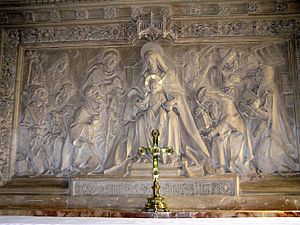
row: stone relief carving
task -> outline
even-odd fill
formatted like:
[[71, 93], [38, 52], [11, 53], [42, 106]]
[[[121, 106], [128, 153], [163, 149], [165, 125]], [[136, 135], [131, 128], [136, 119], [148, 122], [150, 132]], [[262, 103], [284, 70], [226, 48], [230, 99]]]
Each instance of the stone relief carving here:
[[131, 7], [131, 16], [132, 18], [136, 18], [138, 15], [142, 14], [143, 10], [142, 7], [134, 6], [135, 7]]
[[12, 132], [11, 127], [13, 117], [14, 97], [14, 92], [16, 75], [17, 55], [17, 47], [19, 43], [19, 32], [13, 29], [6, 32], [3, 41], [3, 58], [1, 71], [0, 82], [0, 120], [0, 127], [1, 125], [0, 134], [0, 185], [4, 184], [10, 179], [9, 168], [11, 137]]
[[[39, 9], [34, 6], [31, 1], [30, 6], [20, 11], [19, 9], [13, 10], [11, 9], [7, 10], [4, 5], [0, 11], [0, 24], [16, 24], [20, 23], [20, 20], [29, 23], [41, 24], [42, 23], [50, 23], [55, 24], [58, 22], [75, 23], [79, 23], [83, 20], [88, 20], [108, 18], [117, 18], [121, 19], [121, 17], [129, 19], [138, 15], [143, 12], [149, 12], [149, 8], [145, 5], [133, 6], [129, 4], [115, 4], [114, 7], [107, 7], [102, 4], [97, 4], [95, 1], [95, 7], [97, 7], [99, 11], [103, 11], [103, 13], [96, 14], [92, 13], [94, 9], [87, 4], [74, 5], [71, 7], [59, 7], [60, 2], [56, 2], [53, 7], [48, 4], [47, 6]], [[172, 13], [186, 17], [205, 17], [207, 16], [222, 17], [230, 15], [233, 17], [242, 15], [247, 16], [250, 14], [260, 13], [260, 15], [268, 15], [273, 14], [280, 16], [284, 14], [295, 13], [295, 9], [299, 8], [299, 2], [293, 1], [280, 0], [261, 3], [257, 1], [251, 1], [247, 2], [243, 1], [237, 1], [225, 3], [216, 1], [194, 3], [190, 2], [183, 2], [176, 4], [171, 4], [167, 1], [162, 1], [160, 5], [153, 7], [158, 8], [159, 15], [171, 15]], [[126, 13], [118, 13], [127, 7], [131, 9], [131, 13], [129, 9]], [[73, 3], [65, 2], [64, 4], [75, 4]], [[39, 4], [44, 4], [46, 3], [39, 2]], [[70, 14], [74, 15], [76, 16], [70, 16]], [[91, 17], [88, 15], [94, 15]]]
[[286, 1], [277, 1], [276, 4], [276, 8], [277, 12], [287, 12], [288, 10], [288, 2]]
[[248, 11], [252, 13], [255, 13], [257, 10], [257, 4], [254, 2], [249, 2], [248, 5]]
[[[17, 152], [15, 172], [17, 176], [53, 175], [64, 176], [83, 174], [106, 174], [118, 176], [130, 175], [130, 162], [147, 163], [149, 159], [137, 159], [137, 147], [151, 145], [149, 131], [154, 128], [160, 129], [162, 144], [173, 146], [176, 152], [175, 156], [161, 159], [162, 163], [180, 167], [183, 176], [200, 176], [208, 174], [235, 173], [241, 177], [256, 176], [260, 173], [266, 174], [275, 173], [285, 174], [299, 171], [299, 154], [294, 133], [296, 121], [284, 110], [282, 96], [275, 78], [289, 74], [285, 54], [286, 48], [284, 44], [250, 44], [244, 47], [225, 46], [208, 44], [204, 45], [178, 46], [171, 48], [150, 42], [141, 46], [131, 47], [132, 59], [126, 60], [129, 54], [124, 47], [113, 48], [103, 47], [97, 52], [89, 50], [62, 51], [58, 54], [50, 51], [27, 51], [25, 59], [25, 76], [21, 102], [19, 124], [19, 146]], [[74, 74], [74, 66], [85, 55], [89, 55], [88, 60], [80, 65], [80, 73]]]
[[[66, 173], [62, 173], [62, 154], [56, 152], [62, 152], [63, 146], [66, 145], [66, 139], [70, 134], [71, 127], [74, 125], [74, 130], [80, 130], [72, 123], [85, 117], [80, 115], [80, 111], [84, 111], [90, 103], [84, 103], [96, 99], [94, 104], [102, 105], [103, 111], [96, 107], [96, 111], [103, 113], [109, 110], [107, 104], [116, 105], [121, 103], [116, 100], [110, 99], [106, 96], [102, 100], [88, 93], [89, 91], [84, 92], [83, 85], [83, 81], [69, 80], [62, 83], [56, 83], [54, 79], [50, 80], [50, 85], [55, 88], [49, 91], [49, 87], [45, 84], [45, 80], [52, 78], [45, 75], [53, 73], [53, 77], [65, 77], [64, 73], [68, 75], [72, 74], [70, 67], [58, 66], [59, 62], [54, 60], [49, 53], [40, 51], [33, 51], [25, 56], [28, 65], [31, 64], [31, 68], [27, 67], [26, 73], [28, 74], [24, 82], [21, 104], [21, 115], [19, 119], [24, 118], [24, 124], [20, 125], [20, 132], [26, 133], [27, 125], [36, 123], [40, 129], [32, 130], [27, 131], [32, 135], [37, 133], [36, 138], [32, 139], [31, 145], [34, 154], [29, 157], [38, 161], [50, 155], [50, 157], [45, 165], [43, 164], [41, 169], [34, 170], [38, 164], [22, 164], [22, 154], [18, 153], [17, 158], [19, 165], [15, 168], [23, 168], [16, 175], [28, 175], [49, 174], [62, 175], [74, 173], [95, 173], [95, 166], [89, 165], [75, 164], [79, 169], [74, 170], [69, 168]], [[202, 55], [207, 55], [206, 49], [195, 51], [194, 61], [185, 60], [184, 58], [175, 58], [184, 69], [177, 71], [178, 64], [176, 60], [176, 72], [172, 71], [177, 77], [181, 86], [183, 86], [187, 95], [186, 101], [201, 138], [211, 155], [207, 160], [201, 159], [201, 164], [198, 169], [196, 163], [199, 159], [190, 149], [186, 152], [191, 153], [187, 159], [185, 155], [175, 160], [174, 158], [165, 162], [176, 162], [182, 166], [187, 168], [183, 174], [193, 174], [196, 170], [198, 174], [209, 173], [212, 168], [212, 173], [218, 172], [235, 171], [230, 169], [230, 165], [234, 160], [230, 159], [225, 162], [222, 157], [228, 159], [228, 151], [221, 156], [212, 156], [212, 148], [217, 149], [220, 147], [214, 147], [220, 138], [220, 134], [214, 135], [209, 133], [209, 129], [205, 130], [201, 129], [202, 120], [207, 120], [205, 128], [214, 128], [217, 123], [225, 124], [224, 127], [231, 126], [226, 115], [222, 117], [223, 111], [229, 107], [233, 111], [238, 111], [238, 117], [242, 116], [246, 124], [251, 120], [251, 127], [243, 133], [229, 127], [222, 137], [226, 140], [226, 145], [223, 149], [230, 148], [230, 140], [234, 135], [225, 136], [229, 133], [234, 133], [241, 144], [239, 150], [235, 150], [236, 156], [240, 155], [248, 154], [249, 157], [243, 162], [254, 162], [249, 168], [250, 172], [252, 165], [258, 171], [269, 173], [273, 170], [260, 167], [257, 156], [265, 154], [261, 146], [268, 145], [274, 145], [274, 138], [269, 138], [272, 129], [268, 125], [264, 126], [265, 122], [259, 123], [262, 118], [254, 120], [252, 117], [262, 111], [268, 112], [271, 99], [282, 99], [281, 87], [276, 87], [276, 83], [274, 90], [280, 89], [279, 97], [269, 96], [267, 104], [263, 104], [258, 94], [259, 85], [253, 81], [251, 91], [253, 92], [242, 92], [243, 94], [251, 96], [253, 109], [247, 104], [246, 97], [242, 97], [235, 106], [229, 105], [231, 100], [220, 105], [220, 109], [215, 109], [215, 100], [207, 89], [207, 84], [203, 85], [206, 81], [199, 81], [199, 77], [204, 73], [201, 67], [194, 66], [202, 63], [197, 63], [200, 59]], [[18, 30], [4, 29], [4, 34], [2, 64], [1, 91], [1, 111], [2, 125], [0, 136], [1, 142], [1, 175], [2, 183], [9, 179], [8, 162], [11, 158], [9, 155], [11, 133], [10, 132], [12, 121], [13, 101], [16, 70], [17, 49], [19, 42], [19, 36], [21, 44], [32, 43], [43, 43], [69, 41], [110, 40], [131, 40], [138, 37], [135, 21], [132, 21], [133, 27], [130, 23], [106, 25], [85, 25], [38, 27], [21, 28]], [[182, 40], [187, 37], [233, 36], [252, 35], [269, 35], [292, 34], [299, 32], [299, 23], [292, 19], [284, 19], [280, 20], [269, 20], [222, 22], [195, 23], [178, 21], [172, 25], [171, 31], [176, 34], [176, 37]], [[160, 112], [163, 107], [155, 110], [157, 106], [153, 105], [154, 100], [150, 101], [154, 96], [161, 96], [160, 83], [159, 78], [155, 79], [149, 78], [149, 83], [140, 82], [142, 91], [137, 95], [137, 100], [144, 101], [147, 106], [144, 111], [136, 105], [137, 117], [146, 112], [151, 115], [148, 111]], [[102, 168], [100, 173], [110, 171], [117, 165], [126, 168], [129, 161], [132, 160], [129, 148], [124, 147], [126, 153], [119, 151], [121, 145], [116, 147], [107, 147], [116, 151], [110, 151], [103, 169]], [[297, 170], [297, 164], [294, 141], [295, 135], [288, 141], [282, 137], [281, 145], [287, 150], [272, 164], [281, 164], [283, 159], [288, 161], [291, 165], [288, 171]], [[117, 132], [110, 135], [120, 143], [127, 135], [127, 126], [124, 130], [124, 113], [122, 110], [117, 113], [116, 119], [111, 119], [111, 127], [118, 126]], [[126, 102], [128, 96], [125, 92], [130, 90], [132, 83], [128, 81], [129, 72], [124, 69], [123, 62], [119, 61], [119, 67], [120, 71], [124, 72], [126, 79], [121, 82], [127, 84], [124, 92], [120, 91], [121, 98], [121, 102]], [[268, 62], [262, 60], [256, 70], [239, 71], [240, 74], [249, 73], [258, 80], [263, 76], [263, 65], [269, 66]], [[289, 123], [285, 129], [294, 131], [296, 126], [285, 118], [295, 118], [286, 112], [281, 112], [277, 115], [269, 115], [277, 118], [278, 117]], [[61, 64], [69, 64], [73, 61], [71, 56], [67, 51], [66, 53], [57, 56], [57, 60], [61, 59]], [[261, 56], [258, 50], [252, 50], [249, 54], [256, 59], [272, 57], [272, 54], [267, 56]], [[0, 13], [1, 20], [5, 23], [9, 23], [13, 21], [10, 14], [4, 13]], [[220, 90], [227, 93], [227, 87], [223, 81], [215, 78], [216, 86], [221, 84]], [[33, 15], [29, 12], [23, 15], [29, 24], [32, 19], [36, 21], [36, 11]], [[217, 77], [220, 72], [217, 68], [219, 66], [213, 66], [210, 70], [211, 77]], [[169, 52], [166, 54], [160, 54], [163, 60], [169, 61], [173, 59], [173, 55]], [[36, 150], [36, 146], [43, 142], [48, 144], [43, 150]], [[240, 84], [246, 85], [238, 80], [232, 81], [233, 85], [240, 89]], [[90, 65], [86, 65], [84, 71], [82, 77], [87, 77]], [[143, 74], [142, 68], [133, 70], [134, 77], [138, 74]], [[253, 158], [248, 146], [251, 146], [244, 140], [250, 137], [252, 149]], [[190, 97], [194, 92], [195, 96], [199, 92], [202, 86], [201, 93], [198, 100]], [[254, 132], [256, 124], [261, 124], [260, 129], [265, 132]], [[163, 18], [159, 18], [156, 22], [160, 31]], [[84, 131], [91, 129], [89, 118], [85, 120], [87, 127]], [[191, 59], [193, 58], [192, 49], [188, 49], [183, 53], [187, 55], [191, 54]], [[45, 124], [39, 124], [39, 116], [48, 122]], [[230, 91], [232, 99], [236, 99], [236, 91]], [[276, 151], [266, 158], [276, 158]], [[236, 58], [242, 58], [243, 54], [237, 51]], [[259, 142], [257, 137], [264, 137], [264, 143]], [[204, 161], [210, 161], [206, 164], [206, 168], [201, 168]], [[213, 102], [213, 104], [207, 106], [202, 102]], [[205, 114], [206, 107], [213, 111]], [[222, 71], [226, 77], [229, 70], [227, 67], [227, 71]], [[124, 53], [119, 52], [119, 57], [124, 57]], [[157, 97], [161, 102], [165, 99], [162, 97]], [[150, 17], [142, 21], [146, 24]], [[31, 112], [33, 116], [37, 114], [37, 118], [31, 118]], [[161, 121], [165, 121], [165, 116], [161, 116]], [[42, 114], [45, 108], [49, 113]], [[95, 124], [98, 119], [99, 115], [95, 116]], [[195, 107], [200, 107], [197, 114]], [[181, 119], [177, 114], [174, 119]], [[287, 70], [280, 75], [288, 74]], [[215, 64], [219, 65], [220, 63], [217, 59]], [[228, 50], [234, 48], [229, 45]], [[113, 113], [106, 113], [106, 115], [113, 115]], [[88, 155], [85, 163], [89, 161]], [[161, 13], [169, 14], [162, 10]], [[59, 11], [56, 11], [58, 16], [60, 16]], [[122, 147], [127, 144], [122, 142]], [[224, 169], [219, 169], [221, 164]], [[36, 87], [39, 91], [33, 91]], [[156, 121], [160, 121], [155, 115]], [[140, 15], [142, 8], [141, 9], [137, 15]], [[24, 143], [29, 142], [21, 139]], [[51, 159], [52, 155], [57, 158]], [[89, 134], [95, 131], [88, 131]], [[278, 67], [273, 70], [278, 71]], [[280, 133], [275, 135], [280, 137]], [[169, 66], [170, 62], [165, 63]], [[141, 31], [145, 31], [143, 27]], [[51, 61], [52, 65], [48, 65]], [[80, 104], [78, 100], [80, 96]], [[259, 156], [262, 160], [263, 156]], [[192, 166], [196, 166], [195, 170]], [[200, 108], [203, 109], [201, 113]], [[78, 146], [71, 146], [74, 148]]]
[[189, 15], [198, 16], [200, 16], [202, 12], [202, 8], [201, 5], [190, 4], [192, 5], [188, 5], [183, 8], [184, 12]]
[[9, 23], [9, 17], [7, 13], [5, 12], [1, 12], [0, 15], [0, 22], [1, 24], [5, 24]]
[[[145, 14], [141, 13], [136, 16], [137, 17], [132, 18], [131, 23], [130, 38], [132, 42], [136, 40], [137, 39], [144, 39], [142, 38], [152, 41], [154, 41], [159, 38], [169, 39], [174, 41], [177, 37], [176, 30], [176, 26], [172, 21], [172, 17], [168, 14], [171, 12], [164, 10], [165, 15], [164, 13], [160, 19], [154, 18], [153, 12], [150, 12]], [[136, 12], [139, 9], [135, 9]]]
[[105, 8], [104, 9], [104, 17], [107, 18], [112, 18], [116, 17], [117, 13], [117, 9], [113, 7], [107, 7]]
[[95, 25], [87, 26], [60, 27], [38, 28], [33, 28], [25, 29], [21, 31], [21, 41], [24, 43], [48, 42], [67, 41], [95, 40], [129, 40], [129, 24], [120, 24], [116, 25], [94, 26]]
[[220, 3], [219, 6], [219, 10], [218, 15], [229, 15], [230, 13], [230, 5], [228, 4]]
[[54, 11], [50, 11], [50, 21], [53, 22], [59, 22], [61, 20], [59, 11], [57, 10], [52, 10]]
[[88, 19], [88, 11], [85, 9], [77, 9], [75, 13], [76, 20], [83, 20]]
[[272, 20], [254, 21], [212, 22], [193, 23], [187, 22], [172, 22], [170, 15], [164, 15], [159, 19], [154, 19], [150, 12], [149, 14], [140, 14], [132, 19], [130, 24], [128, 23], [113, 25], [98, 26], [96, 25], [86, 25], [66, 27], [31, 28], [25, 28], [20, 31], [21, 41], [23, 43], [32, 43], [65, 41], [98, 40], [128, 40], [132, 42], [141, 39], [155, 40], [158, 38], [166, 38], [172, 40], [180, 38], [193, 37], [227, 36], [260, 35], [267, 35], [290, 34], [297, 32], [299, 28], [294, 20]]
[[34, 21], [34, 17], [32, 12], [26, 12], [24, 13], [23, 14], [24, 18], [24, 22], [27, 23], [32, 23]]

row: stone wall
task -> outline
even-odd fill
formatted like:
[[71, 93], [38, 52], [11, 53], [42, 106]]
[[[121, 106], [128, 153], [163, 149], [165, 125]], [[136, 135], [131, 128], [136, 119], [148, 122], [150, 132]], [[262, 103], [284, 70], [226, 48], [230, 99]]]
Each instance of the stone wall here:
[[150, 160], [137, 155], [138, 146], [151, 146], [151, 130], [157, 127], [160, 131], [160, 142], [162, 146], [170, 145], [175, 148], [174, 156], [162, 156], [161, 163], [177, 168], [179, 178], [196, 179], [210, 175], [234, 174], [243, 180], [260, 179], [265, 176], [293, 176], [299, 173], [300, 114], [299, 81], [300, 77], [299, 62], [300, 3], [296, 1], [198, 1], [185, 3], [180, 1], [141, 1], [137, 3], [132, 1], [105, 1], [66, 3], [53, 1], [47, 4], [37, 1], [6, 3], [0, 1], [3, 6], [0, 10], [1, 43], [0, 54], [1, 69], [0, 80], [0, 181], [1, 186], [16, 178], [23, 177], [30, 179], [34, 176], [64, 178], [86, 176], [96, 179], [109, 176], [118, 179], [131, 176], [131, 169], [138, 163], [149, 164]]

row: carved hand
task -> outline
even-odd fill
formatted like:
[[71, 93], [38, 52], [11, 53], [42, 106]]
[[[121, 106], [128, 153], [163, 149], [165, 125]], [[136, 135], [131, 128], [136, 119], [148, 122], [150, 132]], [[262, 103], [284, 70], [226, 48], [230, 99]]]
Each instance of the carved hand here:
[[164, 107], [167, 111], [171, 111], [175, 103], [174, 99], [167, 101], [164, 103]]

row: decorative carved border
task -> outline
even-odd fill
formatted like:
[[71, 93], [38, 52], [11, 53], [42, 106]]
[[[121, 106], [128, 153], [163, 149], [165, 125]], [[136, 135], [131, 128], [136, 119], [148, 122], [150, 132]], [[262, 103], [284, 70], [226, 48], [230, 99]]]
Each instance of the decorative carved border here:
[[[205, 37], [251, 36], [256, 36], [267, 35], [271, 36], [278, 35], [292, 35], [300, 32], [300, 22], [293, 19], [288, 19], [284, 20], [272, 20], [250, 21], [222, 21], [200, 22], [189, 21], [187, 22], [173, 22], [171, 29], [174, 34], [180, 39], [184, 38]], [[127, 23], [104, 25], [88, 25], [66, 26], [57, 26], [30, 28], [26, 28], [20, 29], [20, 39], [21, 43], [40, 43], [59, 42], [82, 41], [101, 41], [105, 40], [116, 41], [129, 41], [139, 39], [137, 20], [132, 20], [131, 23]]]
[[19, 31], [15, 29], [11, 30], [5, 30], [3, 38], [3, 49], [2, 64], [0, 82], [0, 186], [7, 182], [10, 178], [10, 155], [11, 145], [13, 116], [15, 87], [17, 72], [16, 73], [17, 67], [18, 48], [19, 42]]
[[[7, 5], [0, 10], [0, 24], [32, 24], [53, 23], [66, 22], [71, 23], [107, 19], [117, 19], [129, 18], [138, 12], [143, 13], [149, 13], [149, 3], [151, 8], [155, 8], [156, 14], [168, 14], [177, 17], [188, 17], [195, 18], [208, 17], [223, 18], [255, 15], [274, 15], [285, 16], [292, 14], [299, 13], [300, 2], [296, 0], [276, 0], [272, 1], [254, 0], [227, 1], [225, 2], [216, 0], [208, 1], [183, 2], [174, 0], [170, 1], [165, 0], [161, 1], [160, 5], [156, 5], [158, 1], [140, 1], [134, 6], [129, 2], [122, 2], [115, 0], [109, 1], [110, 6], [107, 6], [107, 1], [97, 0], [82, 0], [64, 1], [52, 0], [44, 1], [40, 0], [30, 1], [29, 0], [21, 2], [21, 7], [9, 8], [9, 4], [3, 4], [4, 0], [0, 0], [0, 5]], [[19, 0], [14, 2], [20, 4]], [[11, 6], [14, 3], [10, 1]], [[38, 9], [36, 5], [40, 6]]]
[[127, 22], [127, 24], [98, 25], [88, 25], [76, 26], [68, 27], [70, 26], [51, 27], [43, 28], [45, 27], [37, 28], [27, 28], [20, 30], [20, 37], [22, 43], [40, 43], [59, 42], [82, 41], [93, 41], [112, 40], [110, 41], [117, 40], [128, 40], [130, 31], [130, 26]]
[[[116, 43], [127, 44], [131, 41], [137, 39], [139, 35], [135, 17], [129, 22], [104, 24], [65, 26], [67, 25], [44, 27], [25, 27], [17, 29], [4, 29], [3, 40], [1, 76], [0, 79], [0, 185], [5, 184], [10, 178], [10, 155], [12, 134], [15, 86], [17, 75], [18, 46], [28, 44], [53, 43], [68, 43], [73, 42], [78, 43], [92, 41], [110, 41]], [[261, 36], [274, 36], [287, 35], [296, 40], [297, 46], [297, 63], [299, 66], [299, 40], [297, 40], [300, 34], [300, 21], [293, 19], [281, 19], [276, 20], [257, 20], [223, 21], [212, 21], [206, 22], [184, 21], [186, 22], [175, 21], [172, 27], [172, 32], [176, 33], [177, 40], [174, 42], [188, 38], [217, 37], [239, 37], [244, 36], [248, 37]], [[110, 15], [107, 11], [107, 16], [114, 15], [113, 10]], [[298, 65], [298, 75], [300, 78], [300, 71]]]
[[229, 21], [195, 22], [183, 22], [179, 24], [177, 29], [179, 38], [197, 37], [216, 36], [218, 37], [223, 36], [241, 36], [264, 35], [270, 35], [291, 34], [295, 33], [299, 28], [299, 24], [297, 24], [295, 20], [291, 19], [285, 20], [277, 20], [245, 21]]

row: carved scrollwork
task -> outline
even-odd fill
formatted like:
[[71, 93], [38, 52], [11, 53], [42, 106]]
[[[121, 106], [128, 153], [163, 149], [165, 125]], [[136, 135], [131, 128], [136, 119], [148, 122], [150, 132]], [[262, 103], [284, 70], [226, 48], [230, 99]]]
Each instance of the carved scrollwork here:
[[218, 28], [218, 33], [222, 35], [231, 35], [229, 36], [236, 35], [250, 35], [254, 33], [254, 27], [252, 22], [225, 22], [221, 24], [220, 24]]
[[207, 36], [210, 36], [217, 35], [218, 31], [218, 24], [216, 23], [209, 23], [204, 22], [200, 23], [188, 24], [183, 24], [178, 26], [178, 36], [182, 38], [187, 37]]
[[129, 31], [129, 25], [125, 24], [121, 24], [117, 25], [95, 26], [84, 26], [62, 27], [35, 28], [30, 28], [21, 30], [21, 39], [22, 43], [33, 43], [48, 42], [71, 41], [77, 41], [100, 40], [127, 40]]
[[182, 38], [185, 37], [190, 37], [213, 36], [227, 36], [256, 35], [270, 35], [287, 34], [291, 34], [295, 33], [296, 29], [296, 24], [295, 20], [272, 20], [268, 21], [264, 20], [265, 21], [239, 21], [213, 22], [191, 23], [182, 23], [177, 25], [178, 37]]
[[5, 35], [3, 47], [3, 59], [1, 71], [2, 75], [0, 77], [0, 141], [0, 185], [2, 185], [10, 179], [9, 175], [9, 171], [10, 143], [12, 131], [11, 130], [13, 114], [14, 98], [14, 91], [16, 75], [17, 51], [19, 40], [19, 32], [16, 30], [9, 30]]
[[286, 34], [290, 33], [291, 34], [295, 32], [295, 28], [296, 28], [295, 24], [295, 20], [290, 20], [280, 20], [264, 21], [260, 21], [256, 22], [255, 30], [255, 34], [262, 35], [273, 35], [282, 34], [286, 33]]
[[218, 36], [266, 35], [291, 34], [299, 32], [299, 27], [295, 20], [244, 21], [212, 22], [191, 23], [187, 22], [181, 23], [174, 23], [169, 15], [163, 15], [161, 19], [155, 19], [152, 13], [148, 14], [142, 14], [132, 19], [129, 24], [110, 25], [100, 26], [74, 26], [68, 27], [64, 26], [60, 27], [34, 28], [25, 28], [20, 31], [21, 35], [21, 41], [24, 43], [47, 42], [93, 40], [130, 40], [133, 42], [139, 39], [155, 40], [159, 38], [166, 38], [174, 41], [176, 38]]

